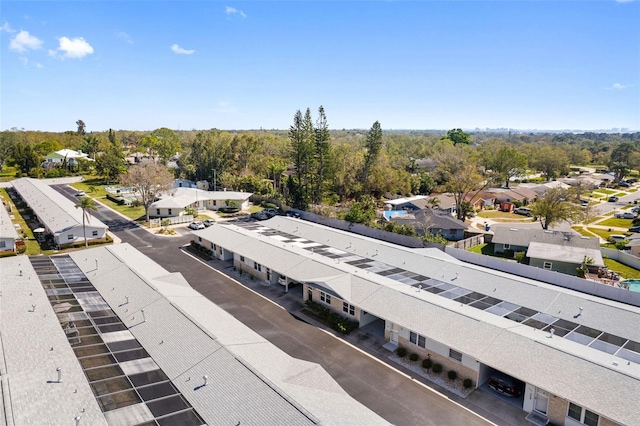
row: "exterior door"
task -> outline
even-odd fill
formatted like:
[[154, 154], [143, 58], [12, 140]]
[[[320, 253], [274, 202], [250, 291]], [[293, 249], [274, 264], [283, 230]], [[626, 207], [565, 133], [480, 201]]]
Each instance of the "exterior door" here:
[[391, 324], [390, 337], [390, 342], [391, 342], [397, 345], [398, 343], [398, 332], [394, 323]]
[[535, 412], [536, 411], [546, 415], [548, 408], [548, 393], [545, 391], [536, 388], [536, 395], [534, 405]]
[[311, 287], [308, 287], [308, 295], [307, 300], [312, 301], [313, 301], [313, 291]]

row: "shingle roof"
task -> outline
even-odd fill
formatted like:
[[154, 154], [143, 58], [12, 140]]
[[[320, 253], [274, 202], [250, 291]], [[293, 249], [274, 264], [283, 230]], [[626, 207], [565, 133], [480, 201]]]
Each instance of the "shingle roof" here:
[[[227, 242], [242, 240], [241, 245], [257, 246], [257, 261], [268, 267], [277, 256], [283, 264], [298, 265], [285, 271], [275, 271], [301, 282], [321, 281], [323, 285], [348, 298], [349, 302], [368, 312], [454, 348], [485, 364], [586, 407], [624, 424], [634, 423], [640, 416], [640, 407], [618, 395], [640, 394], [640, 365], [562, 337], [549, 338], [549, 333], [431, 293], [374, 272], [377, 268], [394, 267], [470, 291], [480, 293], [557, 318], [640, 343], [640, 309], [634, 307], [477, 266], [463, 263], [437, 250], [431, 249], [413, 250], [296, 219], [276, 217], [261, 223], [258, 228], [245, 229], [234, 225], [222, 225], [193, 232], [204, 240], [218, 242], [224, 247]], [[333, 259], [267, 235], [269, 228], [300, 237], [299, 244], [320, 243], [346, 254], [344, 259]], [[347, 263], [347, 259], [369, 258], [372, 270], [365, 270]], [[310, 263], [315, 263], [317, 268], [310, 268]], [[328, 272], [334, 275], [327, 279]]]
[[4, 205], [0, 201], [0, 238], [9, 238], [18, 239], [19, 236], [16, 230], [8, 212]]
[[[82, 227], [83, 219], [83, 211], [75, 207], [74, 203], [42, 181], [29, 178], [23, 178], [12, 181], [13, 186], [34, 212], [38, 218], [52, 233], [57, 234], [78, 226]], [[87, 223], [87, 227], [108, 229], [108, 226], [89, 213], [90, 220]]]
[[584, 237], [574, 232], [556, 231], [546, 230], [535, 228], [509, 228], [500, 226], [493, 229], [494, 233], [492, 241], [494, 243], [528, 247], [531, 242], [535, 242], [559, 245], [565, 247], [579, 247], [599, 250], [600, 244], [598, 238]]
[[391, 220], [399, 224], [409, 225], [426, 230], [439, 229], [468, 229], [468, 227], [462, 222], [445, 213], [439, 214], [430, 209], [424, 209], [400, 216], [392, 217]]
[[526, 253], [527, 257], [532, 258], [570, 263], [581, 264], [585, 257], [593, 259], [593, 265], [602, 267], [605, 266], [600, 250], [580, 247], [558, 245], [535, 242], [531, 242]]

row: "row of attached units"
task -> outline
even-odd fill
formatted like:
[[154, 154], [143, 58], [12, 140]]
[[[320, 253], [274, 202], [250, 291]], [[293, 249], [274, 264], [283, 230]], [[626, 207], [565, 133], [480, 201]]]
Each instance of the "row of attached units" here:
[[[631, 400], [640, 393], [640, 308], [631, 306], [459, 261], [437, 249], [410, 249], [293, 218], [275, 217], [259, 223], [224, 224], [193, 232], [200, 244], [212, 250], [216, 258], [273, 285], [282, 285], [285, 292], [294, 287], [304, 300], [313, 300], [359, 323], [359, 327], [379, 325], [389, 346], [400, 346], [442, 365], [445, 371], [454, 369], [460, 378], [471, 378], [475, 386], [509, 401], [540, 421], [566, 426], [591, 425], [639, 424], [640, 407]], [[518, 391], [508, 398], [488, 388], [493, 377], [513, 379]]]
[[76, 204], [41, 180], [29, 178], [23, 178], [12, 181], [12, 185], [18, 196], [33, 210], [33, 217], [29, 217], [27, 221], [42, 226], [44, 235], [49, 235], [55, 244], [62, 247], [87, 240], [98, 240], [106, 238], [108, 226], [94, 216], [87, 212], [85, 217], [82, 209], [76, 208]]

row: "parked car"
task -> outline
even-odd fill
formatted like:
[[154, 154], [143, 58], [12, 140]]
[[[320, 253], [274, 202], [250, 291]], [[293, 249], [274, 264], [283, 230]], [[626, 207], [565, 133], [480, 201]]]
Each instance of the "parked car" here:
[[631, 185], [628, 183], [623, 181], [619, 183], [619, 187], [629, 188]]
[[628, 229], [629, 232], [640, 232], [640, 225], [635, 225], [637, 226], [633, 226]]
[[252, 219], [258, 220], [260, 221], [269, 219], [270, 218], [267, 214], [262, 211], [258, 211], [260, 212], [255, 212], [250, 215]]
[[191, 222], [188, 226], [190, 229], [197, 230], [205, 229], [205, 225], [200, 221], [193, 221], [195, 222]]
[[78, 191], [74, 194], [76, 197], [82, 197], [86, 196], [85, 192], [82, 190], [80, 190]]
[[613, 234], [608, 237], [608, 240], [614, 242], [614, 243], [623, 241], [628, 240], [628, 237], [624, 235], [614, 234]]
[[608, 200], [608, 202], [616, 202], [620, 199], [616, 196], [610, 196]]
[[527, 216], [531, 216], [531, 212], [529, 208], [521, 207], [520, 208], [516, 208], [514, 211], [514, 213]]
[[212, 219], [207, 219], [203, 221], [204, 226], [207, 227], [214, 225], [215, 225], [216, 221]]
[[286, 216], [288, 217], [292, 217], [299, 218], [300, 216], [300, 214], [294, 211], [290, 210], [286, 212]]
[[618, 212], [614, 214], [614, 217], [617, 218], [630, 219], [634, 219], [636, 216], [636, 214], [632, 212], [628, 211], [624, 211], [622, 212]]
[[274, 208], [265, 208], [262, 212], [266, 214], [269, 218], [276, 216], [278, 214], [278, 210]]
[[512, 377], [498, 371], [494, 371], [491, 375], [488, 381], [488, 386], [495, 391], [511, 397], [517, 397], [521, 395], [523, 390], [524, 384], [520, 381]]
[[627, 179], [626, 182], [630, 184], [634, 184], [634, 183], [638, 182], [638, 180], [634, 178], [630, 179]]

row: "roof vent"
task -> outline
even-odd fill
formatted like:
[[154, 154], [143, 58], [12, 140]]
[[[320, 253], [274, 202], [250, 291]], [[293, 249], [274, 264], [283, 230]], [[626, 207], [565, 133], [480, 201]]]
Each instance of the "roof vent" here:
[[553, 337], [555, 333], [555, 329], [553, 328], [551, 328], [550, 331], [550, 333], [548, 337], [551, 338]]

